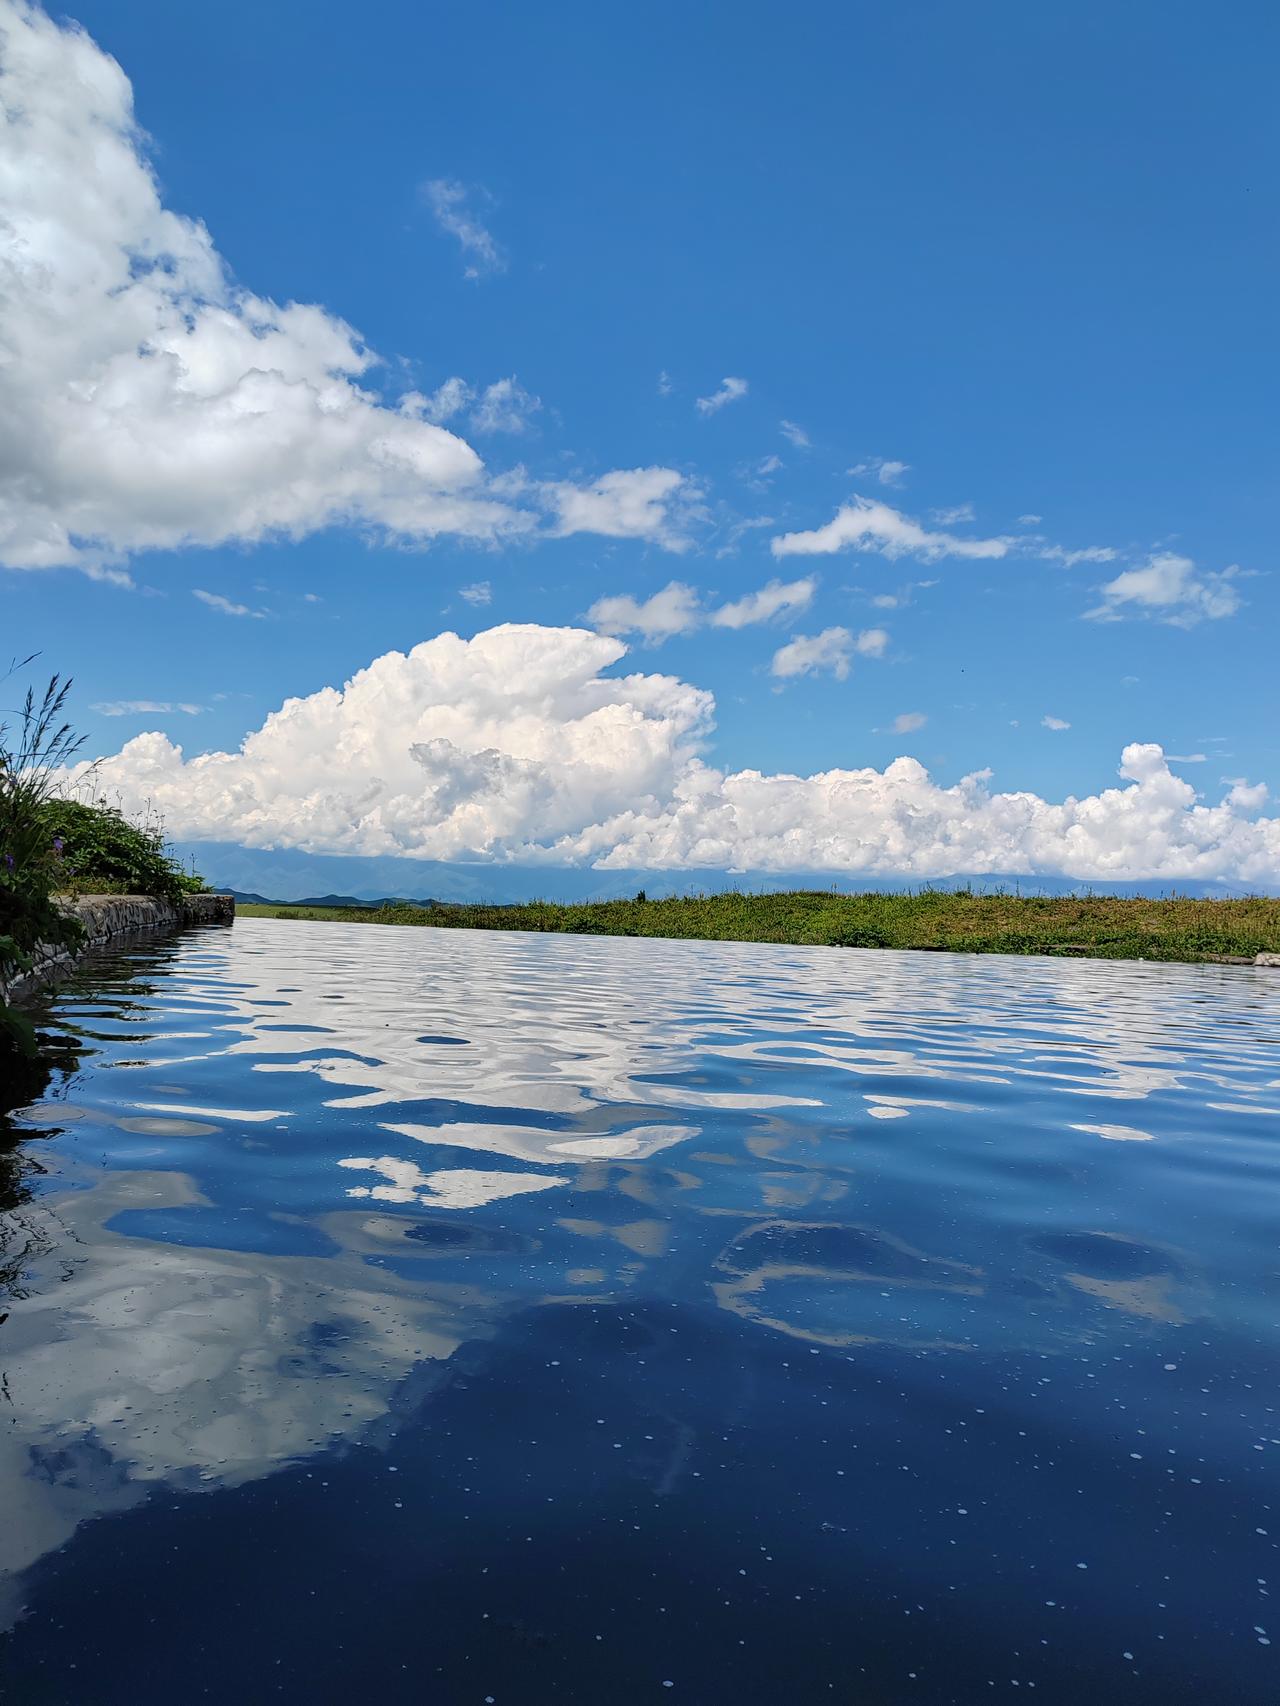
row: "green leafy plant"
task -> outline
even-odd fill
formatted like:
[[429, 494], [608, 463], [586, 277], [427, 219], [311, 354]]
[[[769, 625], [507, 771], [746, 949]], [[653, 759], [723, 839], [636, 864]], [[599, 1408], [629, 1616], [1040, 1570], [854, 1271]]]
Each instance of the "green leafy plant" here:
[[[83, 940], [83, 926], [65, 904], [66, 896], [87, 891], [142, 894], [172, 901], [204, 887], [199, 878], [186, 872], [166, 850], [162, 823], [150, 808], [135, 822], [96, 792], [93, 767], [81, 775], [79, 797], [65, 797], [61, 791], [64, 773], [82, 744], [64, 713], [71, 683], [54, 674], [39, 700], [31, 687], [0, 727], [0, 1069], [6, 1089], [28, 1081], [38, 1064], [40, 1040], [29, 1018], [6, 998], [15, 982], [34, 969], [40, 956], [75, 947]], [[33, 660], [29, 657], [11, 666], [5, 681]]]
[[72, 758], [81, 743], [63, 714], [70, 683], [54, 675], [39, 702], [29, 687], [11, 722], [0, 723], [0, 1062], [6, 1056], [32, 1059], [37, 1043], [31, 1023], [4, 999], [4, 993], [17, 977], [31, 969], [37, 948], [72, 948], [82, 939], [82, 926], [58, 906], [54, 897], [62, 885], [62, 847], [45, 822], [44, 813], [53, 791], [55, 772]]
[[166, 851], [163, 830], [152, 814], [135, 823], [101, 797], [96, 800], [56, 797], [44, 801], [40, 814], [48, 837], [60, 848], [60, 865], [64, 889], [77, 892], [128, 893], [152, 896], [176, 902], [186, 893], [198, 892], [204, 886], [199, 878], [185, 872]]

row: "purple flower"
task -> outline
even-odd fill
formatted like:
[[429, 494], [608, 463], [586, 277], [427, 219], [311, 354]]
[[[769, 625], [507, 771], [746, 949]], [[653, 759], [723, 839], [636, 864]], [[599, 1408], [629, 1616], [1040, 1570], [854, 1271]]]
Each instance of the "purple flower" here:
[[15, 869], [15, 861], [14, 856], [10, 853], [6, 853], [4, 856], [6, 867], [10, 870]]
[[53, 849], [56, 856], [61, 857], [65, 846], [64, 839], [60, 836], [55, 836], [53, 843]]

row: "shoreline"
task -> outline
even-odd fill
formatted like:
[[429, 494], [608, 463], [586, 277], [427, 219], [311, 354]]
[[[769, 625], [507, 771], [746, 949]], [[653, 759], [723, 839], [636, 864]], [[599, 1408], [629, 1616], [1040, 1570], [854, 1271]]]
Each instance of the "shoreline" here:
[[1119, 897], [1024, 897], [932, 890], [913, 895], [875, 893], [848, 895], [809, 891], [759, 895], [733, 893], [654, 900], [645, 897], [580, 904], [530, 902], [506, 906], [446, 903], [324, 906], [301, 903], [239, 903], [239, 917], [444, 928], [867, 948], [1280, 967], [1280, 898], [1214, 899]]
[[28, 998], [44, 986], [74, 972], [84, 958], [94, 951], [126, 939], [172, 933], [195, 927], [232, 923], [236, 912], [234, 896], [220, 893], [187, 894], [176, 902], [143, 895], [89, 894], [59, 902], [63, 911], [80, 920], [85, 932], [83, 940], [72, 949], [47, 946], [35, 950], [33, 969], [5, 985], [0, 981], [0, 999], [12, 1002]]

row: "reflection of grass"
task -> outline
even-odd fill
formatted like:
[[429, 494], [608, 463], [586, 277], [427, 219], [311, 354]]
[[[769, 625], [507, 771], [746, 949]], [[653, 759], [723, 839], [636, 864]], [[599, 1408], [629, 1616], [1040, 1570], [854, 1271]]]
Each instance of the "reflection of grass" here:
[[641, 898], [577, 905], [536, 902], [514, 906], [390, 904], [375, 908], [240, 905], [240, 916], [483, 929], [1016, 954], [1045, 954], [1193, 962], [1218, 956], [1251, 958], [1260, 951], [1280, 951], [1280, 899], [1133, 898], [1109, 896], [1039, 897], [926, 890], [915, 894], [802, 892], [758, 895], [732, 893], [654, 900]]

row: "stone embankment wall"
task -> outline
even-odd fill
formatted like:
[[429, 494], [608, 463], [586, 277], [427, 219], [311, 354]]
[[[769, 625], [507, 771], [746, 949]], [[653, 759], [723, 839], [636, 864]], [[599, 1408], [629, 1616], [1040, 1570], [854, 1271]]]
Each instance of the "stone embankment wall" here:
[[0, 986], [0, 996], [9, 1001], [31, 992], [36, 986], [69, 972], [86, 952], [106, 946], [120, 938], [214, 924], [230, 924], [235, 918], [235, 897], [222, 894], [195, 894], [182, 897], [177, 903], [145, 896], [127, 895], [88, 895], [64, 902], [64, 909], [81, 921], [85, 930], [84, 942], [72, 952], [52, 947], [35, 952], [35, 969], [8, 987]]

